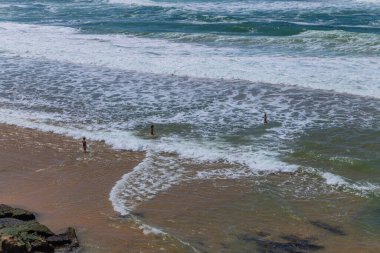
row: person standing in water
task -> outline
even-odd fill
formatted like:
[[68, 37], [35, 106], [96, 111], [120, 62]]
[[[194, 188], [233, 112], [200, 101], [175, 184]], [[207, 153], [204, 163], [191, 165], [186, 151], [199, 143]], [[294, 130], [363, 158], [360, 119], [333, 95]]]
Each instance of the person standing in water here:
[[154, 135], [154, 125], [152, 123], [151, 128], [150, 134], [153, 135]]
[[267, 119], [267, 115], [265, 111], [263, 118], [264, 120], [264, 124], [267, 124], [268, 123]]
[[83, 147], [84, 154], [85, 153], [87, 153], [87, 146], [86, 139], [84, 136], [82, 141]]

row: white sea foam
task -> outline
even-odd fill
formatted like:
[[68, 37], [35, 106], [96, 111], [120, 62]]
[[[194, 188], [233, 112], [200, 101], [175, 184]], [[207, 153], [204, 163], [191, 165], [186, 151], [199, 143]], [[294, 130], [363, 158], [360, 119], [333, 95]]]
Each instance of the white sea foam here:
[[354, 2], [363, 3], [380, 4], [380, 1], [378, 0], [354, 0]]
[[[126, 149], [136, 151], [144, 151], [148, 145], [148, 143], [135, 137], [132, 132], [122, 131], [118, 131], [116, 130], [112, 132], [106, 130], [94, 131], [90, 129], [81, 129], [73, 127], [55, 125], [50, 123], [50, 120], [54, 119], [54, 117], [60, 117], [60, 115], [51, 113], [44, 113], [40, 112], [36, 113], [5, 109], [0, 109], [0, 123], [9, 124], [27, 128], [36, 129], [47, 132], [52, 132], [76, 138], [80, 138], [84, 136], [92, 140], [103, 141], [117, 149]], [[125, 140], [128, 140], [128, 144], [124, 144]]]
[[112, 4], [118, 3], [123, 4], [130, 5], [147, 6], [156, 6], [160, 5], [156, 2], [147, 0], [109, 0], [108, 2]]
[[369, 193], [379, 193], [380, 187], [380, 186], [368, 182], [356, 183], [351, 183], [349, 182], [341, 176], [327, 172], [323, 172], [319, 174], [325, 179], [327, 184], [329, 185], [333, 185], [338, 187], [342, 187], [347, 189], [356, 191], [359, 195], [361, 195]]
[[231, 2], [221, 1], [183, 2], [139, 0], [108, 0], [108, 3], [113, 4], [120, 4], [136, 6], [154, 6], [168, 8], [177, 8], [198, 11], [221, 11], [230, 12], [269, 11], [291, 11], [298, 10], [296, 11], [309, 10], [317, 10], [320, 12], [324, 11], [329, 12], [333, 9], [347, 9], [360, 7], [364, 4], [379, 4], [378, 0], [329, 1], [312, 1], [314, 2], [306, 1], [237, 1]]
[[[247, 51], [247, 54], [257, 54], [262, 55], [264, 50], [267, 52], [273, 50], [282, 50], [286, 51], [290, 49], [294, 52], [302, 52], [306, 54], [319, 54], [319, 52], [327, 52], [332, 55], [337, 54], [345, 54], [355, 56], [359, 56], [365, 54], [375, 56], [380, 56], [380, 34], [357, 33], [340, 30], [333, 30], [331, 31], [306, 31], [296, 35], [290, 36], [280, 36], [276, 37], [266, 36], [236, 36], [212, 34], [198, 34], [176, 33], [171, 33], [160, 35], [166, 39], [173, 41], [177, 41], [189, 43], [207, 43], [212, 42], [225, 47], [230, 45], [239, 46], [246, 48], [248, 47], [252, 52]], [[261, 45], [259, 49], [255, 50], [255, 45]], [[305, 23], [295, 22], [297, 24], [305, 25]], [[308, 23], [306, 25], [313, 25]], [[325, 25], [322, 23], [319, 25]]]
[[[136, 151], [149, 151], [177, 154], [182, 159], [189, 159], [200, 162], [221, 162], [242, 165], [247, 167], [254, 171], [290, 171], [294, 170], [294, 166], [287, 166], [284, 163], [278, 162], [273, 158], [278, 154], [275, 152], [263, 151], [253, 152], [243, 147], [236, 149], [221, 145], [217, 143], [199, 142], [186, 140], [179, 137], [163, 137], [157, 140], [143, 139], [136, 136], [133, 132], [111, 129], [98, 130], [82, 128], [82, 129], [71, 127], [51, 124], [50, 120], [60, 116], [58, 114], [44, 113], [37, 113], [5, 109], [0, 109], [0, 123], [13, 124], [18, 126], [38, 129], [44, 131], [49, 131], [77, 138], [84, 136], [93, 140], [103, 140], [108, 144], [117, 149], [124, 149]], [[144, 172], [150, 165], [162, 163], [165, 168], [171, 164], [167, 161], [156, 161], [150, 158], [146, 162], [141, 164], [142, 168], [137, 168], [137, 172], [140, 171]], [[181, 172], [182, 169], [174, 167], [172, 171]]]
[[110, 194], [110, 199], [113, 204], [115, 210], [123, 215], [127, 215], [137, 205], [142, 202], [153, 198], [155, 195], [168, 189], [172, 186], [178, 183], [183, 179], [184, 169], [170, 157], [154, 156], [156, 155], [148, 153], [144, 161], [134, 168], [132, 172], [125, 174], [116, 184], [113, 188]]
[[350, 54], [359, 53], [363, 52], [364, 53], [376, 54], [380, 53], [380, 36], [377, 34], [365, 34], [367, 33], [360, 34], [338, 30], [332, 31], [307, 31], [295, 36], [291, 36], [288, 40], [284, 40], [284, 43], [288, 43], [290, 47], [294, 47], [296, 48], [303, 44], [307, 44], [311, 49], [316, 50], [333, 50], [336, 52], [346, 52]]
[[0, 51], [23, 57], [42, 58], [58, 61], [128, 70], [161, 74], [172, 74], [186, 76], [249, 80], [255, 82], [295, 85], [316, 89], [334, 90], [340, 92], [369, 96], [380, 97], [380, 86], [377, 73], [380, 73], [380, 57], [295, 57], [272, 55], [262, 55], [244, 56], [239, 50], [232, 48], [215, 48], [199, 45], [170, 42], [159, 39], [148, 39], [122, 35], [96, 35], [82, 34], [73, 28], [30, 25], [1, 22], [0, 27]]
[[28, 6], [24, 4], [6, 4], [0, 3], [0, 8], [9, 8], [14, 7], [21, 8], [25, 8]]
[[[251, 177], [260, 175], [268, 173], [281, 172], [289, 173], [290, 172], [297, 172], [298, 166], [290, 164], [285, 163], [280, 161], [276, 158], [278, 154], [274, 154], [276, 152], [260, 151], [253, 153], [249, 154], [248, 162], [242, 166], [240, 165], [227, 168], [211, 170], [206, 170], [198, 171], [196, 175], [196, 179], [238, 179]], [[242, 160], [243, 162], [244, 158], [237, 158]], [[233, 161], [237, 164], [237, 161]]]
[[146, 224], [141, 224], [139, 227], [143, 232], [146, 235], [150, 234], [161, 235], [166, 235], [168, 234], [159, 229], [148, 225]]
[[[110, 194], [110, 199], [115, 210], [123, 215], [127, 215], [141, 203], [153, 198], [158, 194], [164, 192], [173, 186], [179, 184], [184, 181], [214, 179], [238, 179], [256, 176], [261, 172], [267, 173], [276, 172], [295, 172], [297, 167], [278, 162], [275, 159], [266, 157], [271, 160], [261, 163], [260, 159], [256, 161], [257, 169], [240, 166], [235, 166], [235, 168], [199, 171], [196, 175], [191, 169], [186, 169], [180, 164], [184, 161], [174, 156], [162, 156], [162, 153], [154, 153], [148, 152], [146, 158], [130, 172], [124, 175], [116, 184], [113, 188]], [[264, 167], [271, 163], [270, 168]]]

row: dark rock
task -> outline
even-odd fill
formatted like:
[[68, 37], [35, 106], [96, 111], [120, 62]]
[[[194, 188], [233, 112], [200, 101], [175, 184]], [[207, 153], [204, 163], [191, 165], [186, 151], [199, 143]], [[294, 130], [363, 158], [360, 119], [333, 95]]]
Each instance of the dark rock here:
[[29, 251], [32, 252], [50, 252], [48, 253], [54, 252], [54, 247], [46, 241], [42, 239], [43, 240], [34, 240], [30, 242], [29, 241], [28, 247], [29, 245]]
[[54, 233], [50, 231], [47, 227], [41, 224], [36, 221], [26, 221], [14, 226], [1, 228], [0, 230], [0, 234], [4, 234], [12, 236], [18, 236], [22, 234], [35, 234], [41, 236], [45, 236], [43, 237], [54, 235]]
[[62, 234], [63, 235], [55, 235], [51, 236], [46, 239], [48, 243], [49, 243], [55, 247], [58, 247], [63, 246], [67, 244], [70, 244], [71, 242], [66, 235]]
[[68, 227], [66, 233], [68, 236], [68, 237], [71, 241], [71, 246], [74, 247], [79, 247], [79, 241], [76, 234], [75, 229], [71, 227]]
[[25, 222], [25, 221], [20, 220], [12, 218], [3, 218], [1, 219], [0, 220], [0, 230], [1, 228], [10, 227], [14, 227], [19, 225]]
[[16, 245], [18, 250], [26, 248], [26, 252], [54, 252], [54, 248], [45, 240], [45, 236], [49, 236], [53, 234], [47, 227], [35, 221], [26, 221], [19, 223], [9, 220], [10, 227], [4, 227], [0, 229], [0, 235], [1, 241], [6, 243], [2, 243], [2, 250], [6, 253], [8, 248], [14, 248]]
[[70, 227], [68, 228], [67, 228], [66, 232], [62, 234], [50, 236], [51, 237], [46, 238], [47, 242], [57, 248], [57, 247], [60, 248], [60, 251], [65, 252], [69, 252], [73, 250], [74, 249], [79, 247], [79, 242], [76, 235], [75, 229], [71, 227]]
[[12, 237], [8, 236], [2, 236], [0, 240], [1, 242], [1, 250], [0, 252], [9, 253], [26, 253], [28, 252], [25, 244], [18, 241]]
[[[72, 252], [80, 246], [74, 228], [69, 227], [65, 233], [57, 235], [54, 234], [50, 229], [34, 220], [34, 215], [27, 211], [20, 209], [15, 209], [4, 205], [0, 205], [0, 253], [28, 253], [32, 252], [47, 253], [51, 253], [55, 252], [66, 253]], [[29, 219], [33, 217], [32, 221]]]
[[339, 227], [337, 226], [332, 226], [326, 223], [317, 220], [315, 221], [310, 221], [311, 224], [317, 227], [325, 230], [336, 235], [338, 235], [343, 236], [347, 234]]
[[13, 208], [9, 206], [2, 204], [0, 204], [0, 218], [13, 218], [25, 221], [35, 220], [35, 215], [32, 213], [28, 211], [18, 208]]

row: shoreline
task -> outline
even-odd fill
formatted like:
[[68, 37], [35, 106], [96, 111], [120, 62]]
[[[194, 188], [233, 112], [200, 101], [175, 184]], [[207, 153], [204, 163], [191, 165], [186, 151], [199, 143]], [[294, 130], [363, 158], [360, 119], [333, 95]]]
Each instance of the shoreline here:
[[[88, 141], [89, 153], [84, 154], [82, 150], [82, 138], [76, 139], [53, 133], [9, 125], [0, 124], [0, 203], [31, 211], [36, 214], [38, 221], [50, 228], [55, 234], [63, 233], [66, 226], [75, 228], [81, 247], [80, 252], [89, 253], [97, 253], [110, 252], [114, 253], [139, 252], [149, 253], [228, 252], [239, 250], [243, 251], [275, 246], [296, 249], [296, 244], [305, 247], [316, 247], [322, 252], [341, 252], [349, 250], [366, 253], [379, 251], [378, 236], [358, 226], [354, 221], [368, 205], [367, 201], [361, 197], [340, 191], [326, 192], [311, 198], [292, 198], [293, 194], [281, 191], [285, 184], [298, 184], [300, 178], [287, 173], [271, 174], [261, 180], [253, 181], [248, 178], [244, 180], [189, 180], [172, 186], [169, 191], [162, 192], [134, 209], [131, 216], [123, 216], [115, 211], [109, 198], [111, 190], [121, 178], [144, 160], [146, 153], [116, 150], [101, 141]], [[278, 201], [274, 194], [285, 194], [285, 202]], [[197, 169], [190, 164], [188, 170], [194, 173]]]
[[140, 152], [118, 151], [101, 142], [88, 140], [90, 153], [83, 154], [81, 140], [67, 137], [52, 133], [9, 125], [0, 124], [0, 136], [2, 143], [0, 150], [1, 167], [0, 196], [1, 203], [26, 209], [36, 213], [39, 221], [58, 233], [67, 226], [71, 226], [76, 229], [81, 246], [81, 252], [142, 252], [157, 252], [157, 244], [162, 245], [162, 240], [154, 235], [146, 235], [133, 221], [123, 218], [115, 212], [109, 199], [109, 193], [116, 182], [144, 159], [146, 153]]

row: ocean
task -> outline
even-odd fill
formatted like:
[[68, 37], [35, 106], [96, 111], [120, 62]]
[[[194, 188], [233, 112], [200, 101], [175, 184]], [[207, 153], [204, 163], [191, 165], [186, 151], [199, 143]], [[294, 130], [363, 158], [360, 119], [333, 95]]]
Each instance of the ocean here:
[[[320, 250], [326, 252], [340, 252], [361, 242], [357, 252], [378, 252], [380, 245], [380, 74], [380, 1], [374, 0], [292, 0], [167, 0], [54, 0], [48, 1], [0, 0], [0, 122], [68, 135], [76, 138], [87, 137], [91, 148], [91, 140], [103, 141], [116, 149], [147, 152], [145, 160], [118, 181], [110, 192], [110, 200], [115, 210], [128, 219], [132, 219], [147, 233], [156, 233], [164, 239], [169, 237], [184, 247], [182, 252], [266, 252], [264, 248], [295, 239], [283, 235], [319, 237]], [[346, 232], [328, 236], [327, 223]], [[156, 133], [153, 138], [149, 133], [152, 123]], [[268, 114], [268, 124], [263, 124], [263, 114]], [[144, 217], [135, 214], [144, 211]]]

